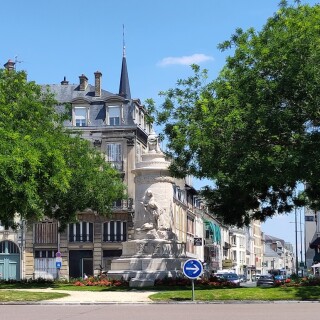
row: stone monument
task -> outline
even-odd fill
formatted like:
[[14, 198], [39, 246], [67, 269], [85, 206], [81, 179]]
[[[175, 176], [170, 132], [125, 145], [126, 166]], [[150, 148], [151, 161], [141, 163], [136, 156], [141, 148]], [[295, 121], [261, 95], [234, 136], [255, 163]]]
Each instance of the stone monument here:
[[136, 191], [135, 200], [135, 212], [133, 222], [134, 232], [133, 239], [123, 243], [123, 247], [122, 256], [112, 261], [110, 270], [107, 275], [112, 278], [123, 278], [130, 281], [130, 286], [135, 287], [149, 286], [154, 284], [155, 279], [161, 279], [165, 277], [175, 277], [182, 274], [182, 270], [183, 264], [186, 260], [185, 249], [185, 243], [178, 242], [175, 230], [173, 212], [173, 186], [174, 180], [170, 175], [168, 167], [170, 162], [166, 161], [165, 156], [160, 150], [158, 138], [154, 132], [149, 135], [147, 151], [142, 156], [142, 161], [138, 163], [133, 171], [135, 175], [135, 187]]

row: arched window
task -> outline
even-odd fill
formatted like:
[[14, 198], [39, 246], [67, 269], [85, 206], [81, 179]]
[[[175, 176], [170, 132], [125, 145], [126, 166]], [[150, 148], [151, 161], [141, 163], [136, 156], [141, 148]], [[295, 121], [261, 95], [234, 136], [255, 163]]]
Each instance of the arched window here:
[[0, 242], [0, 254], [19, 254], [20, 251], [19, 248], [14, 242], [10, 241], [4, 241]]

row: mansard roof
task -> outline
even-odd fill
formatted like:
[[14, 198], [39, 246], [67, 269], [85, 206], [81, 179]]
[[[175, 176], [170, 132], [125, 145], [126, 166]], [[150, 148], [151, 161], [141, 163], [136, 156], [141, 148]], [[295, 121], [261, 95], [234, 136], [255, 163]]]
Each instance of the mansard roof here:
[[48, 85], [43, 85], [43, 89], [48, 88], [55, 96], [55, 98], [59, 103], [72, 102], [83, 100], [84, 102], [91, 103], [96, 101], [100, 101], [115, 100], [124, 101], [124, 98], [118, 95], [102, 89], [101, 92], [101, 96], [97, 97], [95, 95], [95, 86], [88, 84], [86, 89], [83, 91], [79, 90], [79, 84], [52, 84]]

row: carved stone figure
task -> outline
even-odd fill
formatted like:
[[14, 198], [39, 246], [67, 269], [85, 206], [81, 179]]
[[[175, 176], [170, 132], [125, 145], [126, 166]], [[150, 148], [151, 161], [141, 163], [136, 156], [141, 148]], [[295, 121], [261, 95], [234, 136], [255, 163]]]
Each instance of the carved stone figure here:
[[156, 132], [152, 132], [148, 137], [147, 144], [148, 142], [148, 148], [147, 152], [150, 153], [159, 153], [161, 152], [159, 144], [158, 136], [154, 133]]
[[149, 188], [146, 192], [142, 203], [144, 207], [145, 213], [144, 217], [146, 221], [141, 227], [140, 229], [143, 230], [147, 230], [158, 229], [158, 225], [159, 207], [157, 203], [154, 198], [154, 196], [151, 190]]
[[166, 239], [164, 240], [172, 239], [170, 240], [176, 239], [176, 235], [172, 231], [172, 218], [165, 208], [161, 208], [156, 201], [153, 193], [151, 189], [148, 189], [143, 197], [141, 204], [141, 210], [143, 210], [142, 218], [142, 222], [141, 226], [135, 229], [137, 238], [140, 239]]

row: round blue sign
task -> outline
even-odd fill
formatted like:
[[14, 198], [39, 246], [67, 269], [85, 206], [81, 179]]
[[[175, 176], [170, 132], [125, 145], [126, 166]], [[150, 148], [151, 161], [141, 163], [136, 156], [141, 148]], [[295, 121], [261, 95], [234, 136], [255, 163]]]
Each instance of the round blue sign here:
[[187, 277], [191, 279], [195, 279], [199, 277], [203, 272], [203, 267], [201, 261], [194, 259], [188, 259], [184, 264], [183, 268], [183, 272], [185, 275]]

